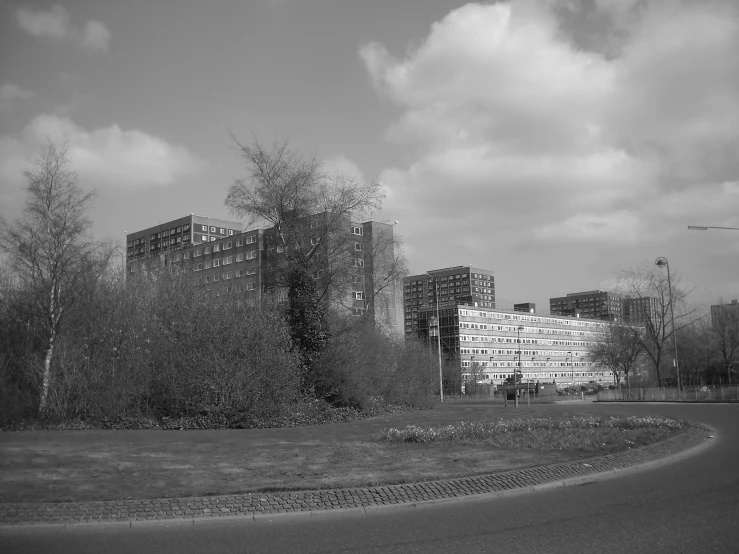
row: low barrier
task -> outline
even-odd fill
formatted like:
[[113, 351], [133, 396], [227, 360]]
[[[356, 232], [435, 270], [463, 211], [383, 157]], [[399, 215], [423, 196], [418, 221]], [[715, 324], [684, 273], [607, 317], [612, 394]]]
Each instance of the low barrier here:
[[685, 386], [681, 392], [676, 387], [644, 387], [627, 389], [625, 388], [609, 390], [602, 390], [597, 393], [597, 401], [604, 402], [665, 402], [669, 401], [676, 402], [730, 402], [739, 401], [739, 386], [716, 385], [718, 386]]

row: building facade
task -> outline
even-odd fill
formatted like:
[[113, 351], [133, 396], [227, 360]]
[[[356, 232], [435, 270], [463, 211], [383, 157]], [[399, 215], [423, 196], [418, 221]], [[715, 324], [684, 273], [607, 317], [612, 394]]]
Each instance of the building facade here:
[[417, 335], [419, 311], [423, 308], [436, 307], [438, 298], [439, 307], [455, 305], [459, 302], [489, 308], [495, 308], [495, 283], [493, 271], [469, 266], [456, 266], [448, 268], [431, 270], [426, 273], [405, 277], [403, 281], [403, 297], [404, 331], [406, 338], [411, 338]]
[[658, 322], [661, 316], [658, 308], [657, 299], [653, 297], [633, 297], [627, 296], [623, 298], [623, 321], [628, 324], [639, 325], [643, 326], [650, 322]]
[[[613, 382], [613, 374], [607, 369], [596, 366], [588, 359], [589, 345], [606, 333], [608, 322], [566, 316], [540, 315], [529, 312], [512, 311], [461, 304], [443, 306], [439, 311], [439, 325], [443, 357], [451, 364], [458, 364], [463, 381], [471, 379], [497, 385], [502, 384], [520, 369], [522, 381], [556, 383], [558, 387]], [[417, 337], [428, 341], [430, 327], [435, 325], [436, 309], [426, 306], [419, 309]], [[435, 348], [436, 340], [430, 340], [430, 347]]]
[[[192, 272], [196, 282], [208, 287], [223, 289], [227, 292], [242, 292], [255, 299], [266, 293], [274, 293], [279, 300], [285, 300], [287, 291], [275, 278], [275, 269], [286, 252], [277, 244], [275, 228], [241, 231], [239, 223], [192, 215], [127, 235], [127, 276], [151, 272], [160, 267], [178, 267]], [[339, 234], [344, 244], [342, 251], [344, 258], [340, 274], [330, 274], [328, 245], [318, 245], [323, 251], [314, 274], [317, 289], [329, 292], [322, 298], [334, 308], [343, 309], [353, 315], [370, 317], [373, 322], [380, 323], [391, 332], [397, 332], [396, 314], [399, 303], [396, 279], [383, 277], [389, 261], [395, 259], [392, 225], [373, 221], [358, 223], [349, 222]], [[314, 239], [308, 232], [304, 238], [308, 249]]]
[[739, 319], [739, 302], [735, 299], [730, 302], [731, 303], [725, 304], [711, 305], [710, 309], [711, 311], [711, 323], [714, 328], [718, 327], [724, 324], [727, 319], [731, 319], [735, 320]]
[[240, 233], [242, 229], [242, 223], [240, 223], [192, 214], [139, 231], [127, 234], [126, 256], [127, 262], [165, 255], [176, 250], [188, 247], [195, 244], [219, 240]]
[[563, 315], [574, 316], [578, 315], [584, 318], [606, 320], [623, 320], [622, 296], [606, 291], [594, 290], [582, 292], [569, 293], [564, 297], [550, 298], [550, 313]]

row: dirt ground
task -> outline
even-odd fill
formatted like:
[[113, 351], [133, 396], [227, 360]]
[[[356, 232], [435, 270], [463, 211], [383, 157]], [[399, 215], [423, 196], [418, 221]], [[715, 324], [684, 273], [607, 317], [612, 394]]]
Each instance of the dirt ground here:
[[[354, 422], [285, 429], [162, 431], [53, 431], [0, 433], [0, 502], [56, 502], [179, 497], [252, 492], [346, 487], [417, 481], [494, 472], [558, 462], [584, 456], [582, 452], [524, 450], [501, 450], [488, 447], [379, 443], [378, 434], [381, 429], [410, 425], [444, 425], [472, 419], [511, 417], [568, 417], [580, 414], [576, 404], [522, 407], [517, 410], [489, 404], [443, 404], [432, 409]], [[601, 415], [608, 415], [606, 406]]]

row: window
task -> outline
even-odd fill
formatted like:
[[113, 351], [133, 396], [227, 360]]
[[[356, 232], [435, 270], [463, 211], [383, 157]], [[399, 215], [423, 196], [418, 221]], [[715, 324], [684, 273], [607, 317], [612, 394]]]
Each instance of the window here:
[[356, 291], [352, 293], [352, 295], [353, 299], [358, 300], [364, 300], [364, 292], [360, 291]]
[[232, 260], [232, 256], [228, 256], [223, 259], [223, 263], [224, 265], [228, 265], [232, 263], [233, 259]]
[[217, 273], [213, 275], [213, 282], [215, 282], [219, 281], [219, 273], [218, 275]]
[[255, 235], [251, 235], [246, 238], [246, 244], [252, 244], [256, 243], [257, 236]]
[[358, 251], [362, 251], [362, 247], [361, 243], [357, 242], [355, 244], [355, 250]]
[[202, 252], [202, 250], [200, 249], [195, 249], [193, 253], [193, 257], [197, 257], [201, 256]]
[[183, 254], [183, 258], [184, 260], [188, 260], [190, 256], [187, 252]]
[[219, 259], [214, 259], [213, 262], [213, 267], [219, 267], [220, 265], [221, 260]]
[[221, 245], [219, 244], [215, 244], [217, 245], [213, 245], [213, 252], [219, 252], [221, 248], [220, 249]]
[[234, 231], [229, 229], [228, 232], [228, 236], [232, 236], [234, 233]]
[[240, 269], [236, 271], [236, 277], [241, 277], [245, 275], [245, 271], [244, 269]]
[[216, 232], [216, 228], [214, 227], [210, 227], [210, 231], [211, 233], [215, 233]]
[[211, 236], [210, 239], [211, 242], [215, 241], [217, 237]]
[[197, 263], [199, 264], [195, 264], [194, 269], [194, 271], [198, 271], [202, 270], [202, 263]]
[[203, 232], [207, 232], [208, 230], [208, 226], [206, 225], [202, 225], [202, 230]]
[[246, 285], [246, 289], [247, 291], [251, 291], [255, 290], [255, 284], [253, 283], [247, 283]]
[[230, 280], [232, 277], [232, 272], [229, 271], [224, 274], [224, 280]]
[[190, 224], [187, 224], [182, 227], [183, 231], [187, 232], [188, 231], [190, 230]]
[[176, 254], [174, 261], [177, 262], [181, 261], [181, 256], [180, 254]]
[[255, 275], [256, 273], [256, 268], [247, 268], [246, 271], [246, 275]]
[[211, 247], [206, 247], [204, 252], [206, 255], [211, 253]]
[[237, 239], [236, 242], [236, 247], [239, 247], [243, 245], [243, 239]]
[[362, 235], [363, 233], [363, 231], [361, 227], [352, 226], [352, 234], [358, 235]]
[[204, 262], [204, 269], [208, 269], [212, 267], [211, 266], [212, 262], [211, 261], [208, 261]]
[[255, 259], [257, 254], [256, 250], [252, 250], [252, 251], [247, 252], [246, 257], [247, 260]]
[[220, 228], [219, 230], [220, 234], [225, 234], [225, 230], [224, 228]]
[[204, 279], [204, 283], [207, 284], [208, 284], [210, 280], [209, 276], [205, 276]]
[[244, 260], [244, 254], [242, 253], [238, 253], [236, 257], [236, 262], [240, 262]]

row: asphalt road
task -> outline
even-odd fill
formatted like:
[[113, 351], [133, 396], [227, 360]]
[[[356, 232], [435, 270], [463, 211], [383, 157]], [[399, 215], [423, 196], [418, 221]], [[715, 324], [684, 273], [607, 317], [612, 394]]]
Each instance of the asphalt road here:
[[[418, 508], [380, 510], [363, 515], [331, 515], [309, 518], [298, 517], [257, 522], [218, 521], [203, 525], [185, 525], [120, 528], [89, 527], [66, 530], [0, 530], [0, 552], [157, 553], [207, 552], [220, 553], [274, 552], [357, 552], [388, 553], [563, 552], [632, 553], [645, 552], [739, 552], [739, 405], [701, 405], [649, 404], [608, 406], [626, 414], [661, 414], [703, 423], [717, 430], [713, 445], [696, 455], [655, 469], [573, 487], [559, 488], [516, 496]], [[578, 410], [602, 411], [602, 407], [578, 405]]]

